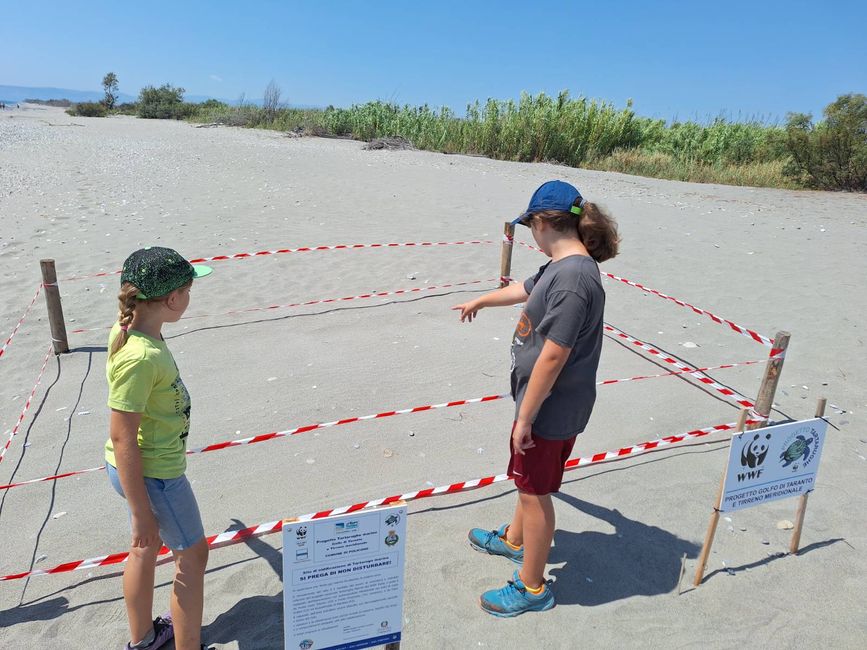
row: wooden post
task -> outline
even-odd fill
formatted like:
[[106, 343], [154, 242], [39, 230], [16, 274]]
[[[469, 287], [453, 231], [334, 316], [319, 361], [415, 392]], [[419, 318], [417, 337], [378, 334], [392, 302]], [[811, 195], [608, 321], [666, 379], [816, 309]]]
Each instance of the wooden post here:
[[55, 354], [59, 354], [69, 352], [69, 348], [56, 272], [54, 259], [42, 259], [40, 263], [42, 274], [42, 280], [47, 306], [52, 340]]
[[506, 287], [509, 283], [508, 277], [510, 277], [514, 235], [515, 226], [510, 222], [506, 222], [504, 226], [504, 234], [501, 257], [500, 287]]
[[[791, 334], [785, 331], [780, 331], [775, 336], [770, 356], [779, 358], [769, 360], [766, 366], [765, 372], [753, 410], [760, 416], [769, 418], [778, 384]], [[763, 422], [749, 425], [748, 430], [760, 428], [766, 425], [767, 419]]]
[[[789, 550], [790, 554], [797, 554], [799, 550], [799, 546], [808, 499], [809, 491], [799, 497], [798, 504], [796, 512], [794, 530], [790, 541]], [[818, 400], [815, 418], [822, 418], [824, 415], [827, 399], [823, 397]]]
[[[727, 471], [727, 463], [720, 482], [715, 503], [706, 533], [703, 546], [698, 561], [694, 578], [694, 586], [698, 587], [702, 581], [708, 558], [713, 542], [719, 519], [720, 512], [719, 509], [721, 505]], [[735, 433], [744, 431], [745, 423], [747, 418], [748, 410], [745, 408], [741, 410]]]

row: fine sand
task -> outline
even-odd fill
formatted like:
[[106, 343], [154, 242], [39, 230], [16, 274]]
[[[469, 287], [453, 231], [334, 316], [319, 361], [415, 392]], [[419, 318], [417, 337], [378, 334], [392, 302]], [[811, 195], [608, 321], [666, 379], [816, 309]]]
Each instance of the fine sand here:
[[[507, 392], [510, 339], [519, 309], [488, 310], [467, 326], [449, 308], [478, 294], [458, 289], [229, 315], [230, 310], [473, 280], [489, 281], [498, 276], [502, 223], [520, 211], [537, 185], [553, 177], [570, 181], [617, 215], [623, 235], [622, 255], [602, 267], [767, 334], [787, 329], [793, 336], [776, 399], [775, 419], [812, 417], [818, 396], [829, 397], [829, 433], [803, 531], [801, 556], [783, 556], [790, 535], [777, 522], [794, 519], [796, 500], [778, 501], [722, 518], [703, 586], [688, 591], [726, 455], [726, 433], [641, 456], [570, 472], [556, 500], [557, 530], [549, 568], [559, 605], [548, 613], [498, 621], [477, 609], [479, 592], [505, 583], [514, 565], [472, 552], [465, 536], [471, 526], [495, 527], [509, 519], [516, 496], [511, 482], [409, 504], [403, 648], [756, 647], [862, 647], [867, 634], [867, 565], [864, 323], [867, 318], [867, 196], [699, 185], [558, 167], [411, 151], [363, 151], [361, 143], [228, 128], [197, 128], [182, 122], [71, 118], [60, 110], [27, 106], [0, 114], [0, 342], [5, 341], [38, 287], [40, 258], [56, 259], [68, 329], [108, 326], [115, 319], [117, 275], [66, 282], [68, 276], [116, 270], [131, 251], [145, 245], [169, 245], [192, 257], [324, 244], [491, 239], [495, 244], [305, 252], [213, 263], [214, 275], [195, 284], [189, 317], [164, 331], [193, 399], [192, 446], [365, 414]], [[208, 534], [506, 471], [512, 404], [502, 400], [341, 426], [190, 458], [188, 468]], [[100, 465], [107, 431], [105, 330], [70, 335], [71, 353], [50, 360], [22, 426], [0, 467], [0, 484]], [[101, 472], [8, 490], [0, 495], [0, 571], [3, 575], [126, 550], [129, 540], [125, 507]], [[128, 635], [117, 566], [0, 583], [0, 647], [121, 648]], [[219, 648], [282, 648], [281, 537], [277, 534], [212, 551], [206, 582], [204, 640]], [[738, 418], [734, 403], [685, 375], [600, 387], [594, 414], [574, 453], [583, 456]], [[607, 279], [607, 322], [698, 367], [764, 359], [768, 349], [671, 302]], [[0, 444], [5, 444], [38, 375], [51, 336], [42, 296], [0, 361]], [[599, 379], [622, 378], [674, 370], [633, 346], [606, 337]], [[708, 373], [754, 400], [765, 367], [759, 364]], [[512, 275], [523, 279], [545, 261], [539, 253], [517, 246]], [[156, 614], [167, 606], [172, 568], [157, 569]], [[678, 596], [678, 575], [686, 553], [686, 577]]]

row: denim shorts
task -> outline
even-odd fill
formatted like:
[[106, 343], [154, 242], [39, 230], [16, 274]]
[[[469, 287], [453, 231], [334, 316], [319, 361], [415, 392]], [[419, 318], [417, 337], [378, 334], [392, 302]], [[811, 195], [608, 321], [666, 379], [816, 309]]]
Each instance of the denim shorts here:
[[[204, 531], [198, 506], [190, 484], [185, 475], [171, 479], [144, 478], [145, 484], [152, 510], [157, 520], [161, 539], [165, 546], [174, 551], [181, 551], [189, 548], [204, 538]], [[107, 462], [106, 469], [111, 485], [120, 496], [125, 497], [116, 468]]]

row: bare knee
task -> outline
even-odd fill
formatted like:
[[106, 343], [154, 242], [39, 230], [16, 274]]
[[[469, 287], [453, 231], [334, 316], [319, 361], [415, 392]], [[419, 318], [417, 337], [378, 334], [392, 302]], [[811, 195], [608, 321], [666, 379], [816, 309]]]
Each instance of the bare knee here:
[[130, 560], [143, 562], [148, 561], [155, 562], [159, 552], [162, 547], [162, 542], [159, 540], [156, 544], [144, 547], [130, 547]]
[[206, 567], [209, 554], [208, 541], [204, 538], [187, 549], [173, 552], [178, 573], [193, 574], [203, 574]]

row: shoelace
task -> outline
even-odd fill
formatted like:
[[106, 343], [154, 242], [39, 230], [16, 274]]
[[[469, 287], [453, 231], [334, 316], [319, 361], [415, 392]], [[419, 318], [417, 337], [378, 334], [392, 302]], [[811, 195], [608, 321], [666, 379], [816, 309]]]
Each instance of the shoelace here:
[[499, 531], [497, 530], [491, 530], [487, 535], [487, 537], [485, 541], [485, 546], [489, 545], [494, 537], [499, 537]]
[[513, 589], [519, 592], [523, 595], [527, 593], [526, 587], [520, 586], [513, 580], [508, 580], [507, 585], [500, 590], [501, 594], [505, 596], [509, 591]]

